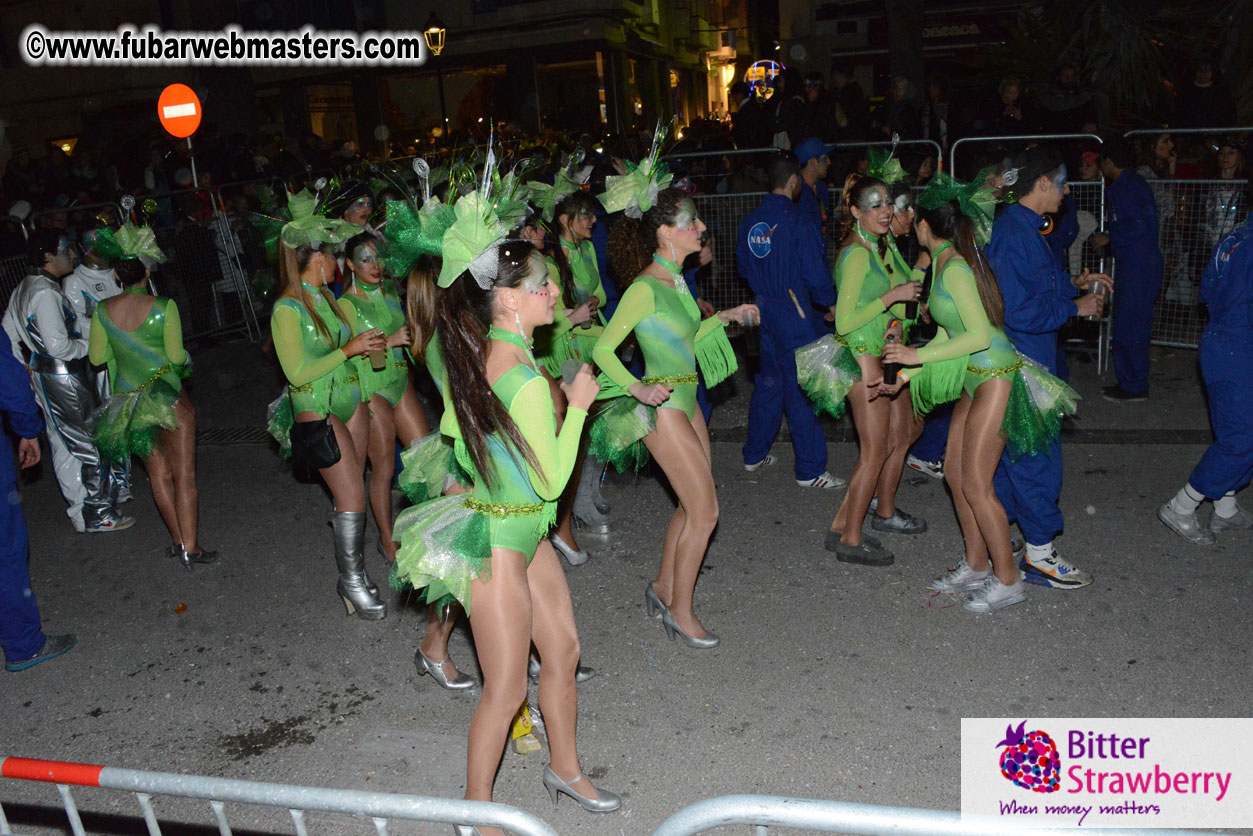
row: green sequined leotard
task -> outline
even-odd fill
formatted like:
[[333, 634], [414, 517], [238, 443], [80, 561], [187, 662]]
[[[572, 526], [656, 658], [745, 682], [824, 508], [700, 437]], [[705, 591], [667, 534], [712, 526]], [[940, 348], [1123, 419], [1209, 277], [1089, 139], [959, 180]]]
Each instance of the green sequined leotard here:
[[[348, 321], [354, 336], [371, 329], [380, 329], [388, 338], [405, 325], [405, 316], [395, 284], [389, 279], [384, 278], [375, 286], [364, 282], [354, 282], [354, 287], [362, 291], [366, 298], [361, 298], [352, 293], [345, 293], [337, 302]], [[369, 355], [361, 355], [352, 359], [359, 377], [363, 399], [368, 401], [373, 394], [379, 393], [395, 408], [409, 384], [408, 365], [403, 347], [397, 346], [389, 349], [388, 363], [382, 371], [374, 372]]]
[[282, 297], [274, 305], [271, 328], [277, 356], [289, 384], [293, 413], [314, 412], [321, 417], [332, 413], [342, 421], [347, 422], [362, 402], [358, 374], [353, 364], [349, 363], [342, 349], [352, 338], [350, 327], [335, 315], [319, 288], [302, 283], [305, 291], [312, 299], [314, 311], [324, 324], [330, 336], [330, 344], [322, 337], [301, 302], [289, 297]]
[[[541, 471], [534, 471], [507, 441], [493, 434], [487, 441], [491, 464], [490, 485], [476, 474], [470, 495], [444, 497], [407, 510], [396, 520], [395, 533], [402, 546], [397, 554], [396, 579], [425, 590], [426, 599], [433, 602], [452, 595], [470, 612], [470, 580], [490, 574], [490, 549], [498, 548], [521, 552], [530, 563], [538, 544], [555, 521], [557, 502], [576, 464], [586, 411], [569, 406], [559, 434], [556, 429], [555, 412], [547, 380], [524, 362], [509, 369], [491, 385], [533, 453]], [[521, 345], [521, 337], [492, 327], [490, 338]], [[457, 458], [468, 468], [472, 464], [461, 440], [457, 440]]]
[[929, 304], [931, 314], [937, 325], [945, 329], [948, 339], [931, 342], [919, 350], [919, 361], [925, 364], [951, 360], [968, 355], [967, 369], [962, 388], [973, 398], [976, 388], [987, 380], [1012, 377], [1017, 368], [1019, 356], [1003, 331], [991, 325], [979, 296], [974, 274], [961, 256], [952, 256], [933, 281]]
[[176, 304], [170, 298], [156, 297], [143, 323], [133, 331], [124, 330], [112, 320], [107, 302], [98, 306], [93, 314], [89, 345], [89, 358], [94, 365], [108, 365], [111, 391], [108, 401], [96, 416], [93, 437], [101, 452], [112, 461], [124, 461], [132, 455], [151, 456], [157, 428], [176, 429], [178, 425], [174, 407], [182, 388], [181, 379], [189, 373], [188, 358], [182, 343], [181, 322]]
[[[894, 318], [904, 320], [904, 303], [896, 303], [888, 312], [879, 298], [892, 288], [911, 279], [908, 271], [896, 268], [889, 274], [877, 253], [877, 237], [863, 232], [868, 242], [867, 247], [855, 242], [847, 246], [839, 253], [834, 270], [834, 281], [838, 291], [835, 320], [836, 333], [855, 355], [871, 354], [877, 357], [882, 353], [883, 341], [889, 322]], [[890, 247], [888, 259], [892, 259]]]
[[930, 302], [931, 315], [942, 329], [935, 340], [917, 351], [923, 372], [911, 381], [911, 391], [916, 410], [923, 413], [936, 404], [959, 397], [964, 390], [972, 399], [980, 385], [991, 379], [1008, 379], [1011, 383], [1000, 431], [1011, 459], [1042, 453], [1058, 438], [1062, 416], [1076, 412], [1078, 393], [1037, 364], [1019, 354], [1001, 329], [991, 325], [981, 300], [973, 272], [962, 257], [952, 256], [933, 281]]
[[[680, 274], [672, 287], [644, 273], [634, 281], [623, 295], [613, 317], [593, 350], [593, 358], [605, 375], [624, 392], [636, 383], [669, 385], [673, 387], [670, 398], [660, 406], [683, 410], [690, 421], [694, 417], [696, 402], [698, 353], [708, 386], [713, 386], [735, 371], [736, 364], [720, 320], [716, 316], [702, 320]], [[642, 381], [636, 379], [617, 358], [615, 350], [633, 330], [644, 356], [646, 375]]]

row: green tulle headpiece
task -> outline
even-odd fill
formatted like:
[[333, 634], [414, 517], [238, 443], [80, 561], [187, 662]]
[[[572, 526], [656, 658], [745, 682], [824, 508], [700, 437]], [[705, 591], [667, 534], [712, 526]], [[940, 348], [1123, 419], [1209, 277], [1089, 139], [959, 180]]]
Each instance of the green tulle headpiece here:
[[626, 162], [627, 174], [606, 177], [606, 190], [598, 197], [608, 213], [622, 211], [629, 217], [640, 218], [651, 209], [660, 191], [668, 187], [674, 176], [660, 160], [661, 149], [668, 134], [668, 128], [659, 123], [655, 130], [653, 141], [649, 154], [638, 165]]
[[148, 225], [137, 227], [129, 221], [116, 230], [106, 229], [97, 230], [94, 248], [95, 252], [109, 262], [127, 259], [140, 259], [148, 269], [167, 261], [167, 257], [156, 243], [155, 233]]
[[981, 170], [970, 183], [964, 184], [944, 172], [937, 173], [927, 188], [919, 197], [917, 203], [923, 210], [930, 210], [956, 199], [962, 212], [973, 222], [975, 243], [981, 248], [987, 245], [990, 239], [997, 199], [995, 195], [994, 168]]
[[286, 206], [274, 213], [253, 213], [252, 223], [262, 237], [267, 254], [276, 253], [278, 242], [292, 249], [305, 245], [318, 246], [325, 244], [340, 245], [363, 229], [340, 219], [327, 217], [324, 213], [327, 207], [335, 203], [344, 193], [336, 180], [327, 181], [323, 178], [315, 182], [316, 194], [305, 188], [296, 193], [288, 193]]
[[907, 175], [895, 153], [900, 139], [898, 134], [893, 134], [891, 147], [886, 151], [875, 148], [869, 149], [867, 153], [867, 176], [881, 181], [886, 185], [891, 186], [905, 179]]
[[580, 146], [564, 159], [551, 185], [537, 180], [528, 183], [530, 202], [539, 209], [545, 221], [551, 224], [554, 220], [556, 208], [565, 198], [579, 190], [580, 184], [574, 176], [575, 171], [585, 158], [585, 152]]

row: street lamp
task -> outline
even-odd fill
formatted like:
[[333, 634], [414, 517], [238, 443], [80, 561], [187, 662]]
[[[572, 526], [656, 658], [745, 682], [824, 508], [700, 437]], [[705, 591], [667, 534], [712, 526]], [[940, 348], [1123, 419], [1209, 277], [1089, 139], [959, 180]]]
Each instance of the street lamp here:
[[[423, 33], [423, 36], [429, 51], [436, 57], [440, 55], [445, 45], [446, 27], [432, 10]], [[445, 92], [441, 64], [436, 62], [441, 117], [442, 121], [441, 126], [445, 133], [449, 124], [446, 114]]]

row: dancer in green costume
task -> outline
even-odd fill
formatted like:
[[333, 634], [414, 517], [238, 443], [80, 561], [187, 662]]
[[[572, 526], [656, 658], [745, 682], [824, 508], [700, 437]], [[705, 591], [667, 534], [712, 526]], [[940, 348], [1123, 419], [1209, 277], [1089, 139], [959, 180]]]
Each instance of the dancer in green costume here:
[[1059, 431], [1061, 414], [1074, 411], [1075, 392], [1037, 365], [1019, 355], [1003, 332], [1003, 303], [993, 270], [976, 248], [987, 228], [973, 219], [991, 221], [982, 177], [969, 187], [942, 177], [920, 197], [921, 212], [915, 225], [920, 243], [932, 253], [935, 272], [930, 299], [930, 314], [942, 330], [933, 341], [919, 350], [893, 344], [884, 348], [884, 360], [923, 367], [911, 380], [912, 397], [921, 410], [960, 397], [953, 411], [946, 456], [945, 477], [950, 486], [966, 549], [964, 561], [932, 584], [943, 592], [964, 593], [963, 607], [984, 612], [1024, 601], [1027, 595], [1012, 553], [1008, 520], [993, 488], [993, 478], [1007, 439], [1012, 451], [1031, 452], [1047, 447]]
[[304, 192], [289, 197], [288, 205], [294, 219], [283, 226], [277, 243], [281, 294], [272, 312], [271, 328], [276, 354], [288, 382], [287, 392], [271, 405], [271, 432], [286, 446], [292, 422], [329, 421], [340, 452], [339, 461], [319, 471], [335, 499], [332, 520], [338, 576], [337, 589], [349, 613], [371, 621], [386, 617], [386, 607], [366, 573], [364, 563], [365, 503], [363, 476], [370, 421], [362, 399], [359, 377], [349, 359], [370, 351], [386, 350], [386, 336], [376, 328], [355, 336], [325, 284], [334, 276], [336, 264], [332, 251], [358, 231], [356, 226], [317, 214], [315, 197]]
[[[761, 317], [755, 305], [740, 305], [702, 321], [696, 301], [691, 297], [681, 271], [682, 262], [701, 248], [700, 237], [705, 228], [686, 192], [671, 188], [650, 195], [649, 178], [640, 178], [633, 202], [624, 206], [612, 198], [619, 189], [611, 177], [604, 201], [608, 210], [627, 209], [610, 231], [609, 254], [618, 282], [627, 288], [592, 355], [605, 376], [629, 396], [608, 407], [597, 422], [633, 422], [637, 430], [633, 438], [612, 440], [609, 446], [598, 443], [597, 427], [593, 427], [593, 452], [621, 466], [622, 452], [638, 437], [661, 466], [679, 501], [666, 533], [658, 577], [644, 590], [648, 614], [661, 613], [667, 634], [699, 649], [717, 646], [719, 637], [706, 631], [694, 613], [693, 598], [697, 576], [719, 516], [708, 433], [702, 414], [696, 409], [697, 361], [710, 388], [736, 371], [736, 361], [723, 328], [728, 323], [755, 324]], [[633, 332], [645, 359], [645, 377], [638, 381], [619, 360], [614, 351]], [[623, 177], [632, 177], [651, 163], [651, 158]]]
[[885, 184], [873, 178], [850, 173], [843, 190], [845, 227], [834, 273], [838, 292], [835, 319], [836, 339], [842, 339], [856, 358], [862, 376], [849, 390], [848, 401], [859, 438], [859, 457], [850, 478], [847, 493], [826, 537], [825, 546], [843, 562], [875, 566], [891, 565], [895, 558], [876, 538], [862, 534], [862, 522], [869, 510], [872, 496], [878, 499], [872, 526], [877, 530], [914, 535], [926, 530], [926, 522], [895, 507], [895, 497], [911, 439], [916, 436], [915, 420], [908, 398], [897, 395], [904, 381], [892, 386], [884, 384], [880, 357], [891, 320], [899, 320], [892, 328], [893, 339], [904, 339], [905, 302], [918, 299], [922, 285], [892, 263], [889, 240], [893, 209]]
[[395, 468], [395, 445], [397, 438], [405, 448], [429, 433], [427, 420], [410, 380], [406, 348], [411, 341], [399, 295], [393, 280], [385, 276], [381, 263], [377, 239], [371, 233], [360, 233], [346, 243], [346, 267], [352, 277], [351, 285], [337, 303], [355, 335], [374, 328], [386, 335], [387, 349], [380, 372], [373, 369], [375, 355], [362, 355], [353, 359], [369, 414], [368, 458], [371, 470], [368, 489], [371, 507], [380, 534], [379, 549], [388, 562], [394, 562], [396, 546], [392, 536], [391, 511], [391, 489]]
[[109, 368], [110, 396], [95, 417], [93, 439], [103, 455], [115, 462], [127, 462], [133, 454], [144, 459], [156, 505], [173, 541], [166, 554], [180, 560], [185, 567], [217, 561], [218, 553], [202, 549], [198, 540], [198, 498], [195, 474], [195, 411], [181, 381], [190, 374], [190, 360], [182, 343], [181, 320], [174, 300], [148, 294], [149, 265], [166, 261], [149, 227], [136, 228], [127, 222], [119, 231], [100, 230], [96, 249], [114, 261], [116, 275], [124, 292], [98, 305], [92, 317], [89, 345], [89, 361]]
[[535, 327], [551, 322], [557, 296], [543, 261], [528, 242], [502, 240], [504, 232], [486, 197], [475, 192], [456, 201], [457, 220], [446, 234], [440, 284], [447, 287], [439, 302], [438, 329], [460, 438], [456, 442], [458, 459], [475, 477], [471, 494], [446, 497], [408, 509], [397, 519], [397, 573], [433, 601], [449, 594], [461, 602], [469, 615], [484, 678], [482, 696], [470, 726], [466, 799], [489, 800], [509, 727], [526, 692], [527, 662], [532, 640], [541, 655], [540, 706], [546, 724], [552, 759], [543, 781], [554, 798], [562, 792], [590, 811], [607, 812], [620, 807], [620, 798], [596, 787], [582, 774], [575, 745], [577, 637], [568, 587], [556, 554], [544, 537], [555, 516], [556, 504], [573, 467], [586, 413], [599, 389], [589, 366], [584, 365], [571, 384], [562, 384], [568, 401], [566, 420], [558, 434], [547, 380], [536, 370], [529, 343]]

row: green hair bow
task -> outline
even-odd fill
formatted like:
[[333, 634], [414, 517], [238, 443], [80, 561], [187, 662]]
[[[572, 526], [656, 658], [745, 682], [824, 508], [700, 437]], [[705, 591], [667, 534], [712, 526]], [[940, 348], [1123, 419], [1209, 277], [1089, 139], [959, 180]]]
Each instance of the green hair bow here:
[[530, 200], [541, 212], [542, 216], [546, 222], [550, 223], [554, 220], [556, 207], [564, 199], [579, 190], [579, 186], [564, 169], [560, 169], [555, 176], [554, 183], [550, 185], [538, 180], [532, 181], [527, 184]]
[[102, 229], [97, 232], [94, 250], [107, 261], [139, 258], [149, 270], [156, 265], [167, 261], [167, 257], [156, 243], [155, 232], [148, 226], [137, 227], [129, 221], [116, 230]]
[[443, 261], [438, 281], [440, 287], [449, 287], [464, 271], [469, 270], [480, 287], [485, 290], [491, 287], [497, 272], [496, 247], [503, 241], [506, 230], [493, 209], [489, 199], [480, 192], [476, 191], [457, 200], [454, 206], [455, 219], [444, 234], [442, 244]]
[[668, 128], [658, 124], [648, 156], [638, 164], [626, 162], [627, 174], [606, 177], [606, 191], [598, 197], [608, 213], [623, 211], [628, 217], [640, 218], [651, 209], [659, 192], [669, 186], [674, 176], [659, 159], [662, 146], [668, 133]]
[[917, 201], [918, 205], [925, 210], [931, 210], [956, 199], [962, 212], [973, 222], [975, 243], [980, 247], [985, 247], [990, 239], [996, 203], [994, 168], [985, 168], [969, 183], [964, 184], [944, 172], [937, 173], [926, 190], [922, 192]]
[[905, 179], [907, 175], [900, 162], [894, 155], [895, 144], [892, 149], [887, 151], [872, 148], [867, 151], [867, 176], [879, 180], [889, 186], [893, 185]]
[[281, 228], [280, 239], [285, 246], [294, 249], [304, 245], [317, 246], [324, 244], [342, 244], [354, 235], [362, 231], [360, 227], [339, 219], [330, 218], [318, 213], [319, 204], [317, 196], [305, 189], [288, 196], [287, 206], [291, 219]]

